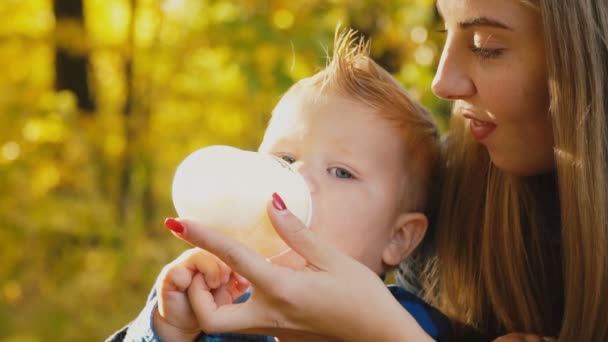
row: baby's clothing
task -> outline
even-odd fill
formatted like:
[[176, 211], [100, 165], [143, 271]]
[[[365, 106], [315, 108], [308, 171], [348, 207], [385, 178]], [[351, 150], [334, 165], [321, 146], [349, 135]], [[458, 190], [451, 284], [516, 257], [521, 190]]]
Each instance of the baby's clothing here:
[[[398, 286], [390, 285], [388, 288], [395, 298], [416, 320], [420, 326], [424, 329], [427, 334], [437, 341], [449, 341], [452, 334], [449, 320], [437, 310], [415, 295]], [[106, 342], [129, 342], [133, 341], [142, 342], [164, 342], [155, 333], [153, 325], [153, 315], [157, 304], [156, 289], [153, 289], [148, 298], [146, 306], [136, 319], [107, 339]], [[195, 342], [275, 342], [275, 338], [271, 336], [255, 335], [250, 335], [230, 333], [212, 334], [206, 335], [202, 333]], [[235, 302], [243, 302], [247, 300], [251, 294], [249, 290]]]

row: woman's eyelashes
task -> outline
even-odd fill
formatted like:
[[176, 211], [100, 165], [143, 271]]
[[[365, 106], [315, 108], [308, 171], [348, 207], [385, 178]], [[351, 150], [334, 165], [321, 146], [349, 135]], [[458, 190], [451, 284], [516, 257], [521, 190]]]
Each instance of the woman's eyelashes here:
[[492, 59], [500, 57], [504, 51], [504, 49], [502, 48], [493, 48], [495, 49], [475, 46], [474, 45], [470, 47], [470, 49], [473, 53], [481, 59]]
[[[473, 34], [473, 35], [471, 44], [469, 48], [473, 53], [481, 59], [491, 59], [499, 57], [503, 53], [505, 49], [504, 47], [499, 47], [496, 45], [500, 39], [496, 38], [494, 34], [481, 33], [477, 32]], [[494, 47], [489, 47], [489, 45], [494, 45]]]
[[[472, 44], [469, 46], [469, 50], [473, 52], [476, 56], [483, 60], [493, 59], [497, 58], [501, 56], [505, 50], [505, 48], [489, 48], [484, 46], [491, 37], [486, 39], [482, 42], [479, 42], [479, 38], [474, 35]], [[444, 34], [448, 33], [448, 30], [445, 28], [441, 28], [436, 30], [437, 33]], [[481, 45], [480, 47], [480, 43], [484, 43]]]

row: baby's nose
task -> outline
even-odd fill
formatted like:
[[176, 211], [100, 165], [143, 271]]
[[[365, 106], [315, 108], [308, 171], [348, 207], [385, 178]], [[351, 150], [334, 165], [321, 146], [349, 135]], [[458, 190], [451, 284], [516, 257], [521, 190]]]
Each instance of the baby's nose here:
[[293, 169], [299, 173], [303, 177], [307, 184], [310, 192], [313, 193], [317, 191], [318, 187], [315, 175], [314, 168], [310, 163], [306, 163], [299, 161], [297, 161], [291, 165]]

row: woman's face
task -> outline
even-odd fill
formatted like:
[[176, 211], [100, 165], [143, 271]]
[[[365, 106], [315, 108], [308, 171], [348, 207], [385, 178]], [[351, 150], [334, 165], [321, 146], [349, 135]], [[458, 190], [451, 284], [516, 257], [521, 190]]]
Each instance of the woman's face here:
[[456, 101], [457, 112], [463, 115], [473, 137], [487, 148], [492, 161], [499, 169], [517, 175], [532, 175], [549, 171], [554, 167], [553, 140], [549, 111], [548, 79], [541, 19], [539, 12], [517, 0], [437, 0], [437, 7], [444, 21], [447, 34], [445, 45], [433, 84], [433, 91], [442, 98]]

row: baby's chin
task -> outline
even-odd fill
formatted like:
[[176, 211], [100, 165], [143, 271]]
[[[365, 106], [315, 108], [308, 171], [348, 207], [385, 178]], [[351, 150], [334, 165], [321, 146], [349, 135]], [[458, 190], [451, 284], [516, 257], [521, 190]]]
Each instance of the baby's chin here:
[[269, 258], [272, 263], [283, 266], [298, 270], [299, 269], [303, 269], [306, 267], [307, 263], [305, 259], [297, 253], [291, 249], [283, 253], [273, 257]]

